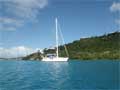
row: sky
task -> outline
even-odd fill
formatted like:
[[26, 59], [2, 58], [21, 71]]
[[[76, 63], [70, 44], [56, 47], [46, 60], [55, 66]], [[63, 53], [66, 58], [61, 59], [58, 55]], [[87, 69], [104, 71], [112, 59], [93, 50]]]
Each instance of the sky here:
[[49, 48], [55, 44], [55, 18], [57, 17], [66, 43], [69, 43], [75, 40], [80, 40], [78, 39], [88, 37], [95, 36], [99, 36], [108, 33], [114, 32], [120, 30], [120, 1], [118, 0], [0, 0], [0, 57], [10, 57], [21, 56], [35, 52], [39, 49]]

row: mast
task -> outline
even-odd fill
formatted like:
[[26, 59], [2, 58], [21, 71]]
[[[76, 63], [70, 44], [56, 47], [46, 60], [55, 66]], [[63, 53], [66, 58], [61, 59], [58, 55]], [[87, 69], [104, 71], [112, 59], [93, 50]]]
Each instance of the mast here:
[[59, 57], [58, 52], [58, 21], [56, 17], [55, 21], [56, 25], [56, 49], [57, 59]]

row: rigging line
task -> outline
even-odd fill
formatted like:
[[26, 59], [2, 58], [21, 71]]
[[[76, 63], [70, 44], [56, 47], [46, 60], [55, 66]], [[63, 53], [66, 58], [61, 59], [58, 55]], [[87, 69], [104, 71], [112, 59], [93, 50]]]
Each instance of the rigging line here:
[[60, 26], [59, 22], [58, 25], [59, 30], [58, 28], [59, 32], [60, 30], [60, 35], [62, 39], [64, 45], [65, 51], [68, 57], [69, 57], [68, 49], [67, 48], [65, 44], [65, 40], [64, 40], [62, 32]]
[[[118, 32], [120, 29], [120, 10], [118, 13]], [[117, 18], [117, 17], [116, 16], [116, 18]]]
[[[52, 31], [51, 36], [53, 41], [55, 41], [55, 40], [54, 37], [55, 39], [55, 35], [54, 32], [55, 34], [55, 29], [54, 28], [56, 27], [54, 27], [50, 30]], [[53, 49], [54, 48], [56, 47], [56, 46], [51, 44]]]

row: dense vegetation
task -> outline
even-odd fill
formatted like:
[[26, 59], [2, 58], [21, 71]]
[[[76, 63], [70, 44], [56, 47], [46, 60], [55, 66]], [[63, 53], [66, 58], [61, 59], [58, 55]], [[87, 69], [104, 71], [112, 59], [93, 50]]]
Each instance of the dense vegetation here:
[[[106, 35], [106, 34], [102, 36], [98, 36], [89, 38], [85, 38], [78, 40], [75, 41], [71, 43], [67, 44], [66, 45], [68, 49], [69, 55], [70, 58], [75, 59], [120, 59], [120, 32], [113, 32], [115, 33], [111, 33]], [[65, 51], [63, 46], [60, 46], [60, 56], [65, 56]]]
[[[120, 59], [120, 32], [113, 32], [115, 33], [106, 34], [102, 36], [98, 36], [87, 38], [82, 38], [79, 40], [77, 40], [71, 43], [66, 44], [67, 50], [68, 48], [69, 58], [72, 59], [86, 59], [84, 60], [91, 59]], [[42, 59], [40, 52], [39, 54], [37, 53], [33, 53], [35, 54], [32, 54], [24, 58], [25, 59]], [[59, 46], [59, 56], [63, 56], [63, 57], [67, 56], [65, 52], [64, 46], [60, 45], [62, 46]], [[55, 53], [55, 50], [48, 49], [44, 49], [44, 54], [42, 56], [47, 54], [50, 53]]]

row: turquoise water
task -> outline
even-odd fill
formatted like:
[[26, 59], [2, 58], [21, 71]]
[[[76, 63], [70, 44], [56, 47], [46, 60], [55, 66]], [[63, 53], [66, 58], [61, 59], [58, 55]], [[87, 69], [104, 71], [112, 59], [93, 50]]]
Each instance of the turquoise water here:
[[50, 62], [32, 61], [16, 61], [12, 60], [8, 61], [1, 60], [0, 63], [0, 90], [118, 90], [119, 82], [119, 62], [117, 61], [104, 60], [98, 61], [100, 60], [94, 61], [75, 61], [77, 60], [66, 62]]

